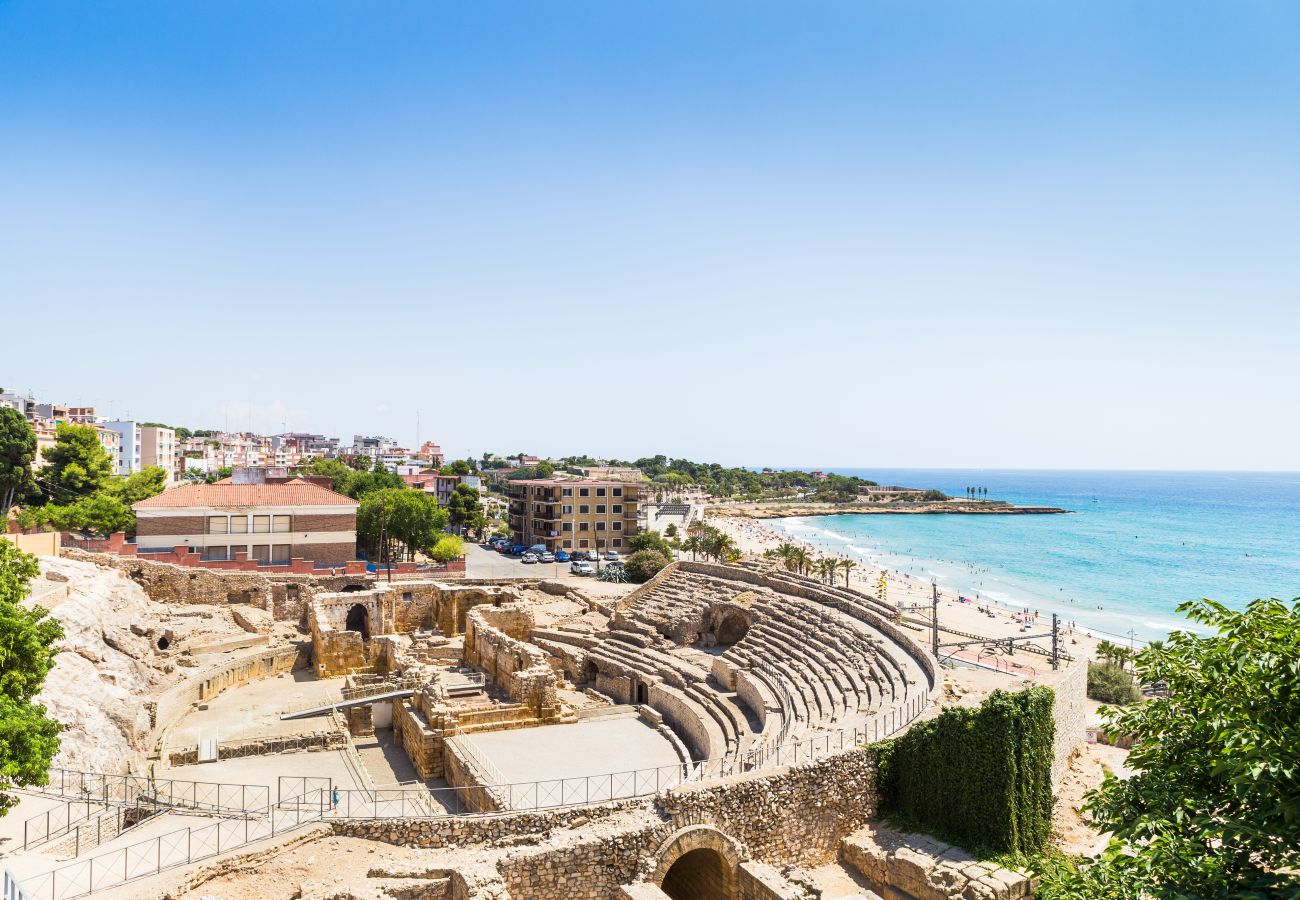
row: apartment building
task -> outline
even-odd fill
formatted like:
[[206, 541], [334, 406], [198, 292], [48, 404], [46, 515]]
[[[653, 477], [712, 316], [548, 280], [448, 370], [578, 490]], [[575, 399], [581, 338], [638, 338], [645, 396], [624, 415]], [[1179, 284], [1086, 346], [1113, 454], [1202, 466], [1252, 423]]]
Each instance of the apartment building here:
[[335, 566], [356, 559], [356, 501], [319, 484], [300, 479], [238, 483], [232, 479], [212, 484], [197, 483], [178, 486], [133, 505], [137, 518], [136, 542], [142, 555], [188, 545], [209, 561], [233, 560], [241, 552], [249, 559], [268, 564], [288, 564], [294, 557]]
[[142, 466], [142, 430], [139, 424], [130, 420], [114, 420], [103, 423], [105, 428], [118, 432], [120, 436], [118, 453], [114, 463], [114, 475], [125, 476], [141, 470]]
[[148, 425], [140, 427], [141, 453], [141, 467], [160, 466], [166, 471], [168, 482], [174, 481], [177, 474], [177, 464], [179, 447], [174, 429], [161, 426]]
[[609, 480], [530, 479], [509, 482], [509, 526], [517, 542], [529, 546], [543, 544], [550, 550], [624, 550], [629, 539], [639, 532], [638, 513], [641, 485]]

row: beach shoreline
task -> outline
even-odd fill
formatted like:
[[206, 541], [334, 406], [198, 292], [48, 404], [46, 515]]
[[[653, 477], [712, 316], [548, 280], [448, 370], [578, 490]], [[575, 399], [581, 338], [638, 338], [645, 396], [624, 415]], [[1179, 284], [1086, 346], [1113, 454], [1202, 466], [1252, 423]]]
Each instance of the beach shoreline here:
[[1009, 504], [954, 500], [938, 502], [914, 503], [782, 503], [731, 504], [709, 503], [708, 515], [719, 518], [731, 518], [766, 519], [845, 515], [969, 515], [977, 516], [1006, 515], [1070, 515], [1072, 510], [1051, 506], [1018, 506]]
[[[858, 555], [826, 553], [809, 542], [776, 530], [760, 519], [739, 515], [717, 516], [711, 514], [708, 522], [731, 536], [744, 556], [753, 560], [765, 559], [764, 554], [783, 543], [802, 546], [815, 558], [851, 559], [857, 566], [849, 573], [849, 585], [879, 596], [883, 580], [885, 602], [911, 608], [906, 617], [912, 621], [916, 639], [928, 646], [931, 639], [927, 626], [918, 630], [916, 623], [929, 618], [934, 595], [937, 589], [941, 641], [945, 643], [966, 640], [972, 635], [993, 640], [1050, 634], [1052, 615], [1028, 606], [1011, 607], [991, 598], [975, 598], [911, 574], [875, 564]], [[1058, 634], [1060, 650], [1078, 659], [1096, 659], [1098, 646], [1103, 639], [1092, 629], [1061, 617]], [[1019, 649], [1014, 656], [984, 661], [996, 665], [1016, 659], [1022, 667], [1041, 670], [1051, 667], [1045, 656]], [[1033, 643], [1045, 649], [1050, 647], [1050, 638], [1036, 638]], [[839, 574], [836, 579], [843, 585], [845, 575]]]

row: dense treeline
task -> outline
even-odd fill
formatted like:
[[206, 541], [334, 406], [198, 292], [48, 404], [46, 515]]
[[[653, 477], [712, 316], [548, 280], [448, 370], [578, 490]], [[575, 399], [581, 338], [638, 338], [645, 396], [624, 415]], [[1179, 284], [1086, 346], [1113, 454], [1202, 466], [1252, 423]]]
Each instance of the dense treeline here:
[[[680, 490], [690, 486], [697, 486], [713, 496], [756, 498], [777, 495], [810, 495], [809, 499], [842, 502], [854, 499], [865, 487], [874, 486], [875, 482], [851, 476], [828, 474], [821, 478], [804, 471], [765, 470], [759, 471], [737, 467], [726, 467], [716, 463], [700, 463], [659, 454], [630, 461], [610, 459], [608, 465], [636, 467], [654, 484], [663, 486], [666, 491]], [[596, 461], [587, 455], [563, 458], [562, 463], [570, 467], [594, 465]]]

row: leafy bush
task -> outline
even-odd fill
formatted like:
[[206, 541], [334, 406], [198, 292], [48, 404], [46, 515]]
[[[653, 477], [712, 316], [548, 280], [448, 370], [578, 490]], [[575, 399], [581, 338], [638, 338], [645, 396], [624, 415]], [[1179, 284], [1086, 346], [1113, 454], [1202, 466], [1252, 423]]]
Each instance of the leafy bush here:
[[658, 552], [668, 559], [672, 559], [672, 551], [669, 544], [657, 531], [647, 530], [632, 537], [628, 542], [628, 547], [633, 553], [645, 550]]
[[1055, 696], [1051, 688], [1039, 687], [1016, 693], [996, 691], [976, 709], [948, 708], [935, 719], [915, 725], [899, 738], [878, 743], [879, 779], [882, 810], [967, 846], [1002, 853], [1037, 854], [1050, 836], [1052, 807], [1051, 776], [1055, 723], [1051, 714]]
[[446, 534], [440, 536], [430, 549], [427, 555], [432, 559], [438, 562], [445, 563], [461, 558], [464, 554], [464, 541], [456, 535]]
[[1142, 696], [1131, 673], [1121, 666], [1113, 662], [1090, 662], [1088, 664], [1087, 694], [1089, 698], [1113, 705], [1123, 705], [1138, 701]]
[[660, 552], [653, 550], [641, 550], [628, 557], [625, 564], [629, 580], [635, 583], [643, 583], [651, 578], [669, 564], [669, 560]]

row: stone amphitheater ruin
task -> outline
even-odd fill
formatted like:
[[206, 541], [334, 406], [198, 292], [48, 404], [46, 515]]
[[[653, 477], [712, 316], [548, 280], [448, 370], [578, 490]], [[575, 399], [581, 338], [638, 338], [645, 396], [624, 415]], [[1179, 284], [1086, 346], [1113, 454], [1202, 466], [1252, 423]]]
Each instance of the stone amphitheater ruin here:
[[[868, 594], [753, 565], [676, 562], [647, 583], [618, 595], [588, 591], [577, 580], [434, 580], [212, 572], [65, 550], [61, 559], [43, 559], [44, 580], [33, 597], [63, 619], [70, 636], [41, 698], [70, 725], [48, 787], [29, 790], [0, 825], [8, 897], [251, 897], [610, 898], [1019, 897], [1031, 893], [1026, 879], [925, 839], [901, 837], [878, 823], [874, 757], [867, 745], [935, 712], [943, 693], [945, 673], [893, 610]], [[1057, 772], [1083, 736], [1082, 667], [1057, 674]]]

